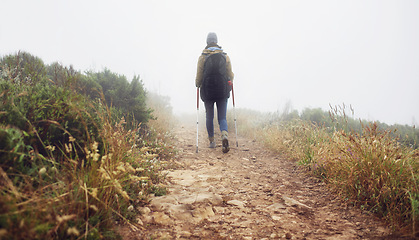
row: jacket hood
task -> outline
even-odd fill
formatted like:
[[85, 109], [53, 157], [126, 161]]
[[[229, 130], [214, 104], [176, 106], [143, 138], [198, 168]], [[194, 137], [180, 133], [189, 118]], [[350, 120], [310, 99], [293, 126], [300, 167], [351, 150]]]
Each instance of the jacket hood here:
[[211, 48], [204, 49], [203, 52], [204, 54], [208, 54], [213, 53], [223, 52], [224, 51], [220, 48], [216, 47], [209, 47]]

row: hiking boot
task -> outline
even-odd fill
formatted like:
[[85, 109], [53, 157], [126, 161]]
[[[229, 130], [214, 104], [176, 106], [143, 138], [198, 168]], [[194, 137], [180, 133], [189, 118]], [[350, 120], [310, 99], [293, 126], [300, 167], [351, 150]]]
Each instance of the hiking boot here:
[[222, 149], [223, 153], [225, 153], [229, 152], [230, 149], [228, 139], [228, 132], [226, 131], [222, 131]]
[[223, 153], [225, 153], [229, 152], [230, 149], [228, 139], [223, 139], [222, 142], [222, 149]]
[[216, 147], [216, 143], [215, 142], [214, 137], [209, 137], [209, 139], [210, 143], [209, 148], [215, 148]]

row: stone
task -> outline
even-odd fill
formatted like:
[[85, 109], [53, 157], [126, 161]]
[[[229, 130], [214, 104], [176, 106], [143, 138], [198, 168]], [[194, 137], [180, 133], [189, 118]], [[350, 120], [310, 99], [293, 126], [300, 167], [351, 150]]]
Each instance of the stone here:
[[231, 200], [226, 203], [229, 205], [231, 205], [236, 206], [240, 208], [243, 208], [244, 206], [244, 202], [237, 200]]
[[172, 217], [178, 220], [188, 220], [192, 218], [191, 208], [190, 205], [182, 204], [178, 205], [174, 205], [168, 208], [167, 211], [170, 215]]
[[153, 221], [153, 217], [150, 215], [146, 215], [142, 216], [142, 221], [148, 223], [154, 222]]
[[150, 203], [150, 206], [154, 207], [159, 210], [163, 210], [167, 208], [167, 207], [171, 205], [175, 205], [179, 203], [177, 201], [173, 196], [165, 195], [167, 196], [154, 197]]
[[279, 203], [275, 203], [271, 205], [266, 208], [268, 210], [271, 212], [277, 213], [281, 213], [288, 207], [283, 204]]
[[192, 212], [192, 216], [198, 220], [199, 221], [206, 219], [215, 215], [215, 214], [211, 206], [205, 206], [207, 207], [203, 207], [195, 209]]
[[165, 225], [169, 225], [173, 224], [173, 220], [168, 216], [165, 213], [161, 212], [153, 212], [152, 214], [153, 222], [157, 224]]
[[200, 193], [192, 195], [184, 196], [179, 197], [178, 202], [184, 204], [206, 203], [210, 203], [213, 205], [218, 206], [216, 205], [221, 205], [223, 201], [221, 196], [217, 194], [209, 192], [204, 192], [206, 193]]
[[147, 207], [141, 207], [137, 209], [139, 210], [139, 212], [144, 215], [146, 215], [152, 211]]
[[181, 231], [179, 235], [184, 238], [190, 238], [192, 235], [192, 233], [188, 231]]
[[285, 196], [282, 196], [282, 200], [283, 199], [285, 204], [288, 206], [297, 206], [309, 209], [310, 209], [312, 208], [308, 206], [293, 199]]

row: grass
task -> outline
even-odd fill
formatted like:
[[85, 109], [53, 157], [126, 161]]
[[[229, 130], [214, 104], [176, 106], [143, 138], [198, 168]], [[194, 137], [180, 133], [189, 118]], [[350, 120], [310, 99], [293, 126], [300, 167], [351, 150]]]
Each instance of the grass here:
[[[13, 154], [14, 160], [18, 162], [21, 157], [31, 157], [34, 163], [31, 167], [32, 174], [27, 174], [0, 168], [0, 178], [2, 183], [0, 189], [0, 237], [6, 239], [60, 239], [64, 238], [79, 239], [118, 238], [113, 231], [115, 220], [120, 221], [136, 227], [132, 220], [138, 213], [135, 206], [140, 206], [148, 203], [148, 197], [149, 193], [164, 194], [166, 190], [158, 185], [162, 177], [159, 171], [164, 165], [163, 157], [168, 157], [162, 141], [156, 140], [149, 143], [149, 139], [141, 138], [138, 134], [138, 129], [127, 130], [123, 127], [125, 123], [123, 119], [115, 125], [104, 119], [104, 126], [101, 133], [104, 140], [103, 146], [99, 146], [99, 142], [93, 141], [84, 150], [85, 158], [81, 159], [75, 154], [77, 139], [71, 139], [70, 143], [60, 148], [46, 146], [51, 152], [46, 156], [35, 154], [31, 155], [30, 147], [19, 141], [24, 133], [12, 128], [2, 127], [3, 131], [12, 132], [18, 144], [8, 154]], [[50, 157], [54, 151], [60, 151], [65, 158], [58, 161]]]
[[335, 125], [327, 127], [298, 119], [287, 121], [271, 118], [267, 114], [262, 118], [269, 119], [257, 124], [249, 124], [249, 116], [244, 121], [241, 132], [254, 132], [255, 136], [271, 148], [297, 161], [300, 165], [304, 166], [334, 189], [341, 197], [349, 203], [371, 212], [383, 218], [394, 230], [415, 236], [418, 234], [419, 212], [419, 150], [403, 144], [395, 137], [394, 130], [380, 130], [375, 122], [362, 126], [361, 133], [353, 131], [345, 127], [346, 115], [337, 116], [335, 112], [330, 115], [334, 117]]
[[164, 178], [161, 172], [175, 152], [169, 142], [170, 134], [159, 132], [164, 130], [157, 119], [153, 120], [154, 128], [128, 121], [111, 108], [104, 104], [104, 97], [93, 100], [75, 91], [71, 87], [65, 88], [51, 80], [45, 78], [35, 81], [32, 74], [22, 78], [21, 67], [12, 68], [7, 65], [0, 65], [0, 120], [0, 239], [116, 239], [120, 238], [115, 229], [115, 222], [127, 224], [134, 228], [141, 228], [136, 225], [135, 218], [139, 213], [136, 208], [148, 204], [150, 194], [161, 195], [166, 193], [166, 189], [161, 183]]

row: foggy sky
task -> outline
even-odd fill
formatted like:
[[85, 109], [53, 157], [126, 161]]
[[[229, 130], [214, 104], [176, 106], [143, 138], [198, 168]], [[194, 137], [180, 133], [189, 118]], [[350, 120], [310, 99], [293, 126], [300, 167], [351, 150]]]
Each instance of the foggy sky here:
[[230, 56], [235, 77], [235, 93], [236, 107], [255, 109], [263, 111], [281, 111], [287, 102], [301, 112], [305, 107], [329, 109], [329, 105], [352, 105], [355, 110], [355, 117], [389, 123], [414, 124], [419, 123], [419, 1], [394, 0], [324, 1], [203, 1], [191, 0], [163, 1], [51, 0], [2, 0], [0, 4], [0, 56], [23, 50], [41, 58], [48, 64], [57, 61], [67, 66], [71, 64], [78, 70], [102, 70], [107, 66], [111, 71], [126, 75], [130, 81], [134, 74], [140, 75], [147, 89], [170, 97], [175, 113], [196, 111], [196, 89], [194, 85], [198, 57], [205, 46], [207, 32], [217, 32], [219, 43]]

